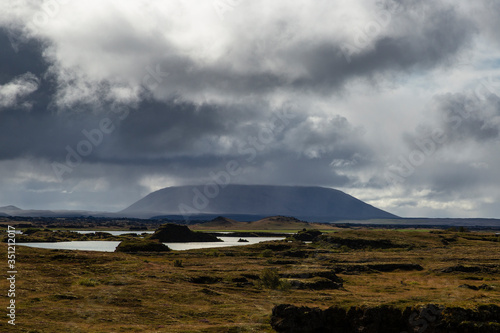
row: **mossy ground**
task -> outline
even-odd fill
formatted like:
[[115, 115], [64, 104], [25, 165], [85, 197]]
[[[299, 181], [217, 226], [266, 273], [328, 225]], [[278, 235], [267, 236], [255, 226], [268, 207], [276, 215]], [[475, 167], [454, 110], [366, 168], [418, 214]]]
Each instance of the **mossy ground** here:
[[[277, 242], [228, 248], [168, 252], [159, 254], [129, 254], [35, 249], [21, 246], [16, 247], [17, 270], [16, 291], [17, 314], [15, 331], [7, 322], [7, 316], [0, 323], [0, 332], [272, 332], [269, 322], [272, 306], [283, 303], [321, 307], [388, 304], [401, 307], [432, 303], [450, 306], [473, 307], [480, 304], [500, 304], [500, 242], [482, 233], [430, 232], [405, 232], [389, 230], [362, 230], [342, 230], [335, 233], [336, 237], [388, 240], [406, 246], [401, 248], [356, 250], [343, 246]], [[259, 287], [258, 277], [265, 269], [275, 267], [282, 276], [295, 275], [307, 280], [317, 271], [340, 270], [344, 289], [326, 290], [289, 289], [275, 290]], [[368, 264], [407, 263], [422, 265], [423, 270], [382, 272], [358, 269]], [[441, 272], [454, 265], [481, 267], [478, 272]], [[4, 309], [7, 305], [7, 280], [3, 278], [0, 284]], [[463, 284], [492, 286], [492, 290], [474, 290], [458, 287]], [[174, 266], [174, 260], [182, 260], [181, 268]], [[8, 244], [0, 244], [4, 254]]]

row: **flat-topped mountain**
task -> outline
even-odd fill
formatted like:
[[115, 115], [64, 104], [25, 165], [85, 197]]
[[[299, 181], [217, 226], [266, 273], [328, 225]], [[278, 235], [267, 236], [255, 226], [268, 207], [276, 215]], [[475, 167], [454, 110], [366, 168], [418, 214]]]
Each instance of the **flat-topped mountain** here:
[[370, 219], [396, 218], [397, 216], [376, 208], [341, 191], [333, 189], [320, 187], [285, 186], [249, 185], [228, 185], [223, 188], [212, 183], [212, 186], [188, 186], [168, 187], [152, 193], [128, 207], [119, 213], [127, 216], [148, 217], [161, 215], [166, 216], [182, 216], [187, 219], [202, 215], [220, 215], [230, 217], [236, 215], [271, 216], [281, 215], [294, 216], [302, 220], [311, 221], [329, 221], [349, 219], [363, 220]]

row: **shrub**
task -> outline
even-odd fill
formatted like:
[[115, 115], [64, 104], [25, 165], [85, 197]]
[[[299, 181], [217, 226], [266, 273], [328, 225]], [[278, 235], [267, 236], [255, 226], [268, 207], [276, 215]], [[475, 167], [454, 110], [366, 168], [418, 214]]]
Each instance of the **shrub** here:
[[221, 256], [221, 254], [218, 250], [214, 249], [211, 250], [207, 252], [205, 252], [205, 255], [211, 257], [217, 257]]
[[257, 283], [259, 287], [264, 288], [276, 290], [287, 290], [291, 287], [290, 283], [286, 280], [281, 279], [276, 268], [265, 268], [262, 272]]
[[175, 261], [174, 259], [173, 266], [176, 267], [183, 267], [182, 262], [182, 260], [176, 259]]
[[91, 278], [84, 278], [78, 281], [79, 286], [80, 285], [90, 287], [94, 287], [100, 283], [96, 280]]
[[262, 257], [268, 258], [273, 256], [273, 251], [269, 249], [265, 249], [267, 250], [262, 251], [260, 255]]

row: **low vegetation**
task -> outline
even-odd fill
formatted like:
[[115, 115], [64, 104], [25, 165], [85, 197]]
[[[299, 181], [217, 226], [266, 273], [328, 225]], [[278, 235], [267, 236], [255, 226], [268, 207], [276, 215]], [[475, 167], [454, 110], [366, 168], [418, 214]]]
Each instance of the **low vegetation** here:
[[277, 269], [275, 268], [265, 268], [260, 275], [259, 279], [256, 284], [258, 287], [271, 289], [274, 290], [288, 290], [291, 286], [289, 281], [285, 279], [281, 279]]

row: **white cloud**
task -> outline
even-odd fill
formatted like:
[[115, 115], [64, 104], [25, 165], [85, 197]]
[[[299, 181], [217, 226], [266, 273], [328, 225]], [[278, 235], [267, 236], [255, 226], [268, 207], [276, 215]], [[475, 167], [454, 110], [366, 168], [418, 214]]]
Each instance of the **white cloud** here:
[[19, 76], [15, 78], [10, 82], [0, 86], [0, 109], [13, 106], [20, 106], [26, 108], [30, 107], [30, 102], [22, 102], [23, 98], [29, 95], [38, 89], [39, 85], [39, 80], [36, 76], [31, 73], [26, 73], [26, 74]]

